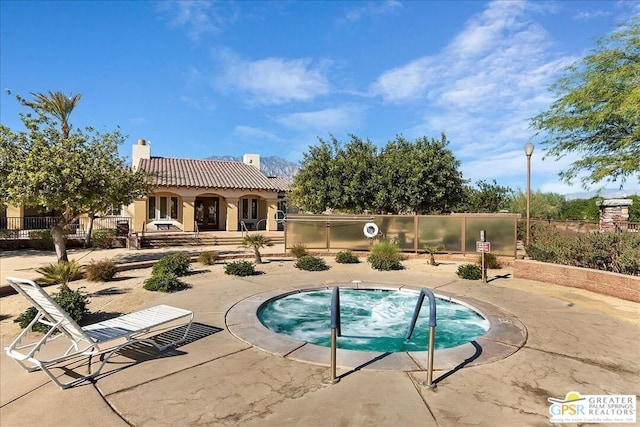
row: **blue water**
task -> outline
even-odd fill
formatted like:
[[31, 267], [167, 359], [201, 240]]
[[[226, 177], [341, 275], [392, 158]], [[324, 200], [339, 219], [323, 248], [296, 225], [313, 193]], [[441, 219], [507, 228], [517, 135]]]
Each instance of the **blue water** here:
[[[338, 348], [366, 351], [389, 352], [423, 351], [428, 349], [429, 333], [428, 321], [429, 311], [428, 299], [425, 298], [415, 329], [410, 340], [405, 340], [409, 324], [418, 299], [418, 293], [387, 290], [358, 290], [340, 288], [340, 298], [342, 337], [338, 338]], [[258, 317], [265, 326], [275, 332], [303, 341], [330, 347], [330, 337], [331, 290], [320, 290], [292, 294], [268, 302], [259, 309]], [[437, 323], [435, 341], [435, 349], [455, 347], [469, 342], [485, 334], [489, 327], [489, 322], [476, 312], [463, 305], [436, 298]]]

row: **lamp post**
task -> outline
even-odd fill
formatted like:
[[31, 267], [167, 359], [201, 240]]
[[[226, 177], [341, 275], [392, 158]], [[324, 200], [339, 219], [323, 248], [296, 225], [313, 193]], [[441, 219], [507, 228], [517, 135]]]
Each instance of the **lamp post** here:
[[527, 158], [527, 183], [526, 206], [526, 244], [529, 245], [530, 235], [530, 187], [531, 165], [531, 157], [534, 150], [534, 144], [530, 142], [527, 142], [524, 147], [525, 154]]

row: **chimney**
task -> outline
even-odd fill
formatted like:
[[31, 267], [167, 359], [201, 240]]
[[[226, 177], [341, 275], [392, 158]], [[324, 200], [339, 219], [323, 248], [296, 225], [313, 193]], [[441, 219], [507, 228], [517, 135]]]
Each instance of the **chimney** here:
[[150, 142], [143, 139], [139, 139], [137, 145], [133, 145], [132, 158], [132, 166], [133, 172], [137, 170], [141, 159], [150, 159]]
[[259, 170], [260, 170], [260, 155], [258, 154], [252, 154], [248, 153], [243, 155], [243, 163], [254, 166], [255, 167]]

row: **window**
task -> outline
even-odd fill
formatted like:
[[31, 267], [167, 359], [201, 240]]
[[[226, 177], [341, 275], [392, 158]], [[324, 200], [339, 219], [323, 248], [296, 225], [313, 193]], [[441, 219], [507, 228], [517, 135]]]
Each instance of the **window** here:
[[178, 206], [179, 198], [176, 196], [153, 196], [148, 198], [148, 219], [152, 220], [159, 219], [178, 219], [179, 209], [179, 204]]
[[161, 198], [160, 196], [160, 219], [166, 219], [167, 217], [167, 198], [166, 196], [162, 196]]
[[258, 218], [258, 198], [246, 198], [242, 200], [242, 219], [254, 220]]
[[178, 197], [171, 197], [170, 200], [170, 215], [171, 219], [178, 219]]
[[154, 197], [149, 197], [148, 200], [148, 216], [147, 214], [148, 219], [154, 220], [156, 217], [156, 198]]

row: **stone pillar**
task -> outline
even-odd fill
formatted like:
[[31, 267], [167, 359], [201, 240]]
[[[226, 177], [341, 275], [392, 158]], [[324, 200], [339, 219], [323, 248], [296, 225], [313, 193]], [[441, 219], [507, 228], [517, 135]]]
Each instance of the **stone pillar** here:
[[278, 199], [267, 199], [266, 202], [267, 208], [267, 212], [266, 231], [277, 231], [277, 224], [276, 219], [278, 203]]
[[233, 199], [230, 198], [226, 199], [227, 204], [226, 215], [226, 231], [238, 231], [239, 229], [238, 223], [239, 223], [238, 211], [238, 207], [239, 199]]
[[195, 202], [195, 197], [182, 197], [182, 215], [183, 231], [188, 232], [195, 232], [195, 212], [194, 208]]
[[600, 210], [599, 214], [599, 224], [601, 232], [615, 232], [626, 231], [628, 227], [629, 213], [629, 206], [633, 204], [633, 199], [607, 199], [596, 203]]

